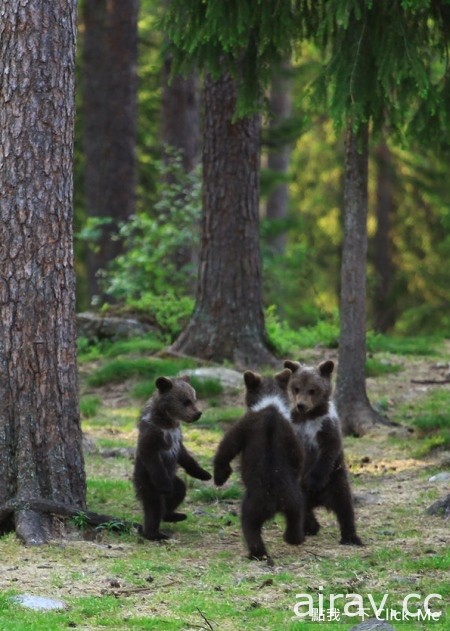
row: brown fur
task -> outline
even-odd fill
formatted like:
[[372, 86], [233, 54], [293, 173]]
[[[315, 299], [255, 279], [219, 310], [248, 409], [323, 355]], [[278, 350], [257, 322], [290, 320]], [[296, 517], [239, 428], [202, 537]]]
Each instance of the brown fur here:
[[245, 372], [247, 413], [226, 434], [219, 445], [214, 460], [214, 480], [217, 485], [223, 485], [232, 472], [230, 463], [237, 455], [241, 454], [241, 475], [246, 490], [241, 509], [241, 519], [243, 532], [248, 548], [250, 558], [261, 559], [267, 557], [267, 551], [261, 536], [261, 530], [264, 523], [279, 511], [286, 516], [286, 528], [283, 539], [288, 543], [298, 545], [304, 540], [303, 523], [303, 496], [299, 483], [302, 465], [302, 452], [289, 421], [289, 400], [287, 392], [290, 371], [284, 370], [273, 378], [264, 378], [250, 371]]
[[190, 475], [198, 479], [207, 480], [211, 479], [211, 475], [201, 467], [183, 446], [180, 421], [190, 423], [200, 419], [201, 413], [196, 404], [196, 395], [186, 376], [175, 380], [160, 376], [156, 381], [157, 392], [149, 400], [143, 410], [139, 424], [139, 432], [134, 472], [134, 484], [137, 496], [142, 502], [144, 514], [144, 525], [140, 533], [146, 538], [152, 540], [161, 540], [169, 537], [160, 531], [160, 520], [173, 522], [185, 519], [186, 514], [174, 512], [186, 495], [186, 485], [176, 474], [178, 464]]
[[340, 544], [363, 545], [355, 530], [353, 502], [346, 469], [339, 420], [331, 400], [332, 388], [331, 377], [334, 367], [333, 361], [324, 361], [317, 367], [308, 367], [295, 362], [285, 361], [283, 365], [293, 371], [289, 386], [293, 402], [291, 416], [294, 428], [305, 452], [305, 460], [302, 486], [305, 492], [306, 502], [305, 534], [316, 535], [320, 527], [312, 509], [318, 506], [323, 506], [335, 513], [339, 523], [341, 534]]

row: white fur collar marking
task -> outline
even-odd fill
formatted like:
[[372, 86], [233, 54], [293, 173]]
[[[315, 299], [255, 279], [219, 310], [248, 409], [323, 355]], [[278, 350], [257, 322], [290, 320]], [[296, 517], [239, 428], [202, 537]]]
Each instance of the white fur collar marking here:
[[313, 420], [319, 422], [322, 422], [325, 418], [329, 418], [332, 422], [337, 423], [339, 422], [339, 419], [335, 405], [333, 401], [330, 401], [328, 405], [328, 411], [323, 415]]
[[339, 423], [339, 419], [334, 402], [329, 402], [327, 413], [314, 419], [308, 420], [302, 423], [295, 424], [294, 427], [297, 433], [301, 435], [307, 443], [308, 443], [313, 447], [317, 447], [317, 433], [321, 431], [323, 422], [325, 419], [329, 419], [334, 423]]
[[286, 420], [290, 421], [290, 411], [287, 405], [283, 399], [276, 395], [269, 395], [264, 397], [257, 403], [250, 407], [253, 412], [258, 412], [268, 407], [272, 406], [276, 408], [279, 412]]

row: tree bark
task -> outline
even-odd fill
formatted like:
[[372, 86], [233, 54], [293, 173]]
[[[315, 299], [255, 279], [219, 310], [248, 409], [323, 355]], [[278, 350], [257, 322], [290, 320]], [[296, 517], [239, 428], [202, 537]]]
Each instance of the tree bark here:
[[[286, 77], [287, 64], [284, 64], [272, 78], [269, 105], [271, 118], [269, 125], [270, 141], [267, 166], [270, 171], [286, 178], [289, 168], [291, 148], [285, 139], [276, 138], [277, 129], [291, 116], [292, 110], [290, 79]], [[266, 207], [266, 218], [274, 220], [284, 220], [288, 217], [289, 195], [289, 187], [287, 181], [277, 184], [268, 197]], [[287, 240], [286, 232], [277, 229], [273, 237], [269, 237], [269, 244], [275, 253], [281, 255], [285, 252]]]
[[201, 247], [195, 311], [187, 327], [173, 346], [173, 350], [206, 359], [219, 361], [228, 359], [240, 366], [247, 366], [272, 363], [273, 357], [267, 349], [261, 291], [261, 262], [259, 244], [259, 152], [260, 118], [256, 115], [235, 121], [236, 91], [233, 80], [227, 75], [217, 80], [207, 77], [205, 81], [204, 103], [203, 182], [203, 206]]
[[350, 123], [346, 136], [345, 172], [344, 177], [344, 236], [342, 254], [341, 279], [339, 358], [335, 398], [344, 434], [362, 435], [376, 423], [384, 420], [372, 409], [367, 396], [365, 372], [366, 350], [366, 274], [367, 240], [368, 176], [368, 124], [363, 124], [356, 133]]
[[[76, 13], [76, 0], [10, 0], [0, 4], [0, 75], [2, 83], [0, 94], [0, 303], [0, 506], [12, 498], [22, 501], [40, 497], [81, 507], [85, 507], [85, 480], [78, 401], [78, 385], [76, 359], [75, 294], [72, 241], [72, 178]], [[17, 510], [10, 525], [27, 544], [44, 543], [52, 533], [55, 523], [51, 518], [24, 506]]]
[[105, 225], [96, 248], [88, 253], [88, 288], [90, 299], [96, 296], [104, 297], [98, 281], [98, 270], [106, 268], [111, 261], [122, 252], [122, 243], [115, 238], [119, 224], [129, 218], [135, 209], [135, 190], [136, 180], [135, 147], [136, 143], [137, 37], [138, 0], [84, 0], [83, 94], [84, 143], [86, 160], [85, 177], [85, 188], [87, 212], [89, 217], [110, 218], [111, 222]]
[[376, 283], [373, 301], [374, 325], [375, 330], [383, 333], [392, 328], [396, 320], [396, 306], [392, 296], [393, 282], [395, 275], [395, 268], [392, 256], [393, 245], [391, 237], [391, 219], [395, 209], [394, 190], [394, 176], [391, 153], [386, 143], [380, 143], [375, 150], [375, 157], [377, 168], [376, 210], [377, 226], [373, 243], [374, 247], [373, 260], [376, 276]]

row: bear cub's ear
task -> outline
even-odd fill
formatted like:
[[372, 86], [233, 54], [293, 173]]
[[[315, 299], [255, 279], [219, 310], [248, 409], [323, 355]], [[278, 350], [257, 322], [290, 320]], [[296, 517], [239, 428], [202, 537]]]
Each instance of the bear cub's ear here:
[[282, 389], [286, 389], [288, 385], [292, 372], [289, 368], [285, 368], [284, 370], [274, 375], [274, 378], [278, 384]]
[[329, 377], [332, 373], [334, 368], [334, 362], [330, 360], [328, 360], [319, 364], [318, 368], [321, 375], [321, 376], [325, 377]]
[[298, 362], [289, 360], [285, 360], [284, 363], [284, 367], [292, 371], [292, 373], [295, 373], [301, 366], [302, 365]]
[[190, 379], [189, 375], [181, 375], [179, 378], [187, 383], [190, 383]]
[[158, 377], [155, 382], [155, 384], [158, 390], [161, 394], [163, 394], [167, 392], [173, 387], [173, 383], [171, 379], [166, 377]]
[[248, 370], [244, 372], [244, 380], [245, 384], [248, 389], [253, 389], [257, 387], [261, 382], [261, 376], [258, 374]]

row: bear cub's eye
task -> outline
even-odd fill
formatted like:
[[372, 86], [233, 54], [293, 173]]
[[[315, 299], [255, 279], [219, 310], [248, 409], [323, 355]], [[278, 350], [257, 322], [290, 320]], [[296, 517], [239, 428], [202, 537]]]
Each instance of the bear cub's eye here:
[[298, 387], [293, 387], [292, 389], [295, 394], [298, 394], [300, 392], [300, 388]]
[[186, 398], [183, 402], [183, 404], [186, 408], [187, 407], [192, 404], [191, 400], [187, 399]]
[[316, 389], [310, 389], [309, 388], [308, 393], [310, 396], [314, 396], [316, 391], [314, 390]]

